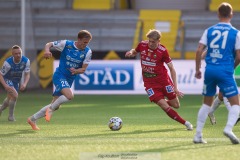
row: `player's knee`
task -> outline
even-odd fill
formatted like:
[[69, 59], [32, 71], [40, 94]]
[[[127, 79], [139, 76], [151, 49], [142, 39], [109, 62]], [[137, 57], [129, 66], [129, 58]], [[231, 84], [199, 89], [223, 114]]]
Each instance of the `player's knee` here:
[[74, 95], [72, 93], [71, 95], [67, 95], [66, 97], [68, 100], [72, 100], [74, 97]]
[[14, 94], [12, 95], [11, 95], [10, 99], [13, 101], [17, 101], [18, 97], [18, 94]]
[[174, 107], [176, 109], [180, 108], [180, 103], [175, 103], [171, 106]]

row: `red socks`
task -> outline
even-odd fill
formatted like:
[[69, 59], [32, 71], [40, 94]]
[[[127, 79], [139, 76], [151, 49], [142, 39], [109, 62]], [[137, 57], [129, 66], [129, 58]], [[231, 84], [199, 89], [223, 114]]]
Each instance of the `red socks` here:
[[165, 111], [169, 117], [175, 120], [176, 121], [177, 121], [182, 124], [185, 124], [186, 121], [180, 117], [178, 113], [170, 107], [165, 110]]

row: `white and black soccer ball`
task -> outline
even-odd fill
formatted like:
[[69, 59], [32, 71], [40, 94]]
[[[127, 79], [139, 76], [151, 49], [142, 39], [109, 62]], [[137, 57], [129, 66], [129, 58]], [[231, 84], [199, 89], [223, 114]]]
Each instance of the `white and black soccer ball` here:
[[116, 131], [120, 130], [122, 127], [123, 123], [121, 118], [117, 117], [114, 117], [110, 118], [110, 119], [108, 123], [108, 126], [111, 130]]

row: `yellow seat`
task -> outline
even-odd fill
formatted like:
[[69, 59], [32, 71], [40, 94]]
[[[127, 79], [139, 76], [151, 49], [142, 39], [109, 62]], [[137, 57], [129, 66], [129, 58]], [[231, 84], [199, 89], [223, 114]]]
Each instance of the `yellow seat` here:
[[78, 10], [78, 9], [83, 10], [109, 10], [113, 8], [114, 4], [114, 0], [74, 0], [73, 3], [73, 9]]
[[[151, 29], [158, 29], [161, 31], [162, 35], [161, 42], [168, 50], [172, 58], [179, 58], [181, 57], [181, 53], [175, 51], [176, 40], [178, 31], [181, 12], [180, 10], [140, 10], [139, 17], [139, 22], [137, 23], [134, 41], [133, 43], [133, 47], [134, 49], [141, 38], [142, 40], [146, 39], [146, 36], [147, 32]], [[139, 37], [140, 33], [141, 31], [142, 33], [142, 37]], [[156, 24], [160, 23], [158, 26]]]

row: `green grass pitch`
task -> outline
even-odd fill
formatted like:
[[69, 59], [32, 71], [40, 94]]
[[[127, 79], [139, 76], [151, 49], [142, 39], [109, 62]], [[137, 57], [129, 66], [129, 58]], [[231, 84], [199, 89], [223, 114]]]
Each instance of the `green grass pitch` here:
[[[161, 160], [201, 160], [205, 159], [212, 160], [238, 160], [240, 156], [240, 145], [232, 145], [230, 141], [222, 133], [224, 127], [226, 123], [227, 111], [223, 105], [216, 111], [215, 115], [218, 123], [213, 127], [207, 119], [203, 133], [205, 138], [209, 144], [193, 144], [192, 140], [195, 133], [197, 114], [202, 100], [201, 96], [191, 96], [187, 95], [181, 100], [181, 107], [178, 111], [180, 115], [194, 125], [194, 131], [186, 131], [184, 126], [172, 120], [157, 106], [153, 103], [150, 103], [146, 95], [75, 95], [74, 100], [69, 103], [63, 105], [58, 111], [54, 113], [50, 123], [44, 121], [45, 119], [38, 120], [38, 125], [42, 130], [34, 132], [26, 122], [27, 118], [51, 101], [51, 93], [20, 93], [15, 112], [16, 122], [7, 122], [8, 110], [5, 110], [0, 118], [0, 160], [86, 160], [81, 158], [81, 153], [108, 153], [121, 152], [125, 153], [138, 152], [156, 152], [161, 154]], [[107, 125], [109, 119], [114, 116], [119, 116], [123, 121], [123, 128], [119, 131], [111, 131]], [[240, 138], [240, 123], [234, 129], [235, 134]], [[0, 101], [4, 99], [5, 94], [1, 94]], [[111, 158], [98, 158], [95, 159], [111, 160]]]

